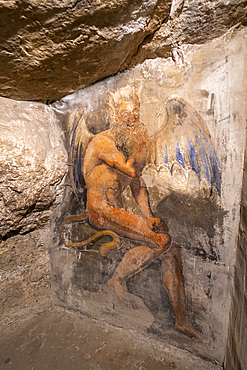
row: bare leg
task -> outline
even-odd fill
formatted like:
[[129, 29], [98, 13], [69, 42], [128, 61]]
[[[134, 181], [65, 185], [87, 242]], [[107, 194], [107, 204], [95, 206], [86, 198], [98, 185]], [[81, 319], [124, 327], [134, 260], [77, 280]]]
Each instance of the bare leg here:
[[114, 273], [112, 278], [107, 282], [106, 287], [121, 299], [124, 299], [126, 303], [131, 300], [128, 294], [126, 284], [127, 280], [132, 276], [136, 274], [152, 263], [157, 258], [161, 258], [162, 264], [163, 282], [168, 291], [169, 297], [175, 314], [176, 320], [175, 329], [183, 333], [204, 342], [204, 339], [200, 333], [188, 322], [186, 315], [184, 285], [181, 256], [179, 250], [173, 245], [167, 254], [157, 249], [153, 249], [144, 246], [140, 246], [126, 252], [126, 253]]
[[128, 300], [128, 296], [126, 283], [129, 278], [142, 270], [158, 257], [162, 260], [163, 280], [164, 284], [167, 289], [174, 311], [176, 319], [176, 330], [193, 337], [202, 340], [202, 336], [198, 333], [188, 321], [186, 317], [184, 289], [182, 267], [181, 257], [178, 249], [175, 246], [170, 249], [170, 238], [168, 234], [159, 234], [152, 231], [147, 225], [146, 221], [141, 217], [133, 213], [120, 208], [113, 207], [94, 196], [92, 202], [88, 199], [87, 208], [92, 222], [97, 226], [101, 228], [108, 228], [124, 236], [136, 239], [150, 244], [153, 248], [142, 246], [134, 248], [126, 253], [114, 273], [112, 278], [105, 284], [119, 297]]
[[144, 246], [140, 246], [132, 249], [126, 252], [122, 260], [119, 264], [114, 273], [112, 278], [107, 282], [106, 286], [114, 292], [119, 298], [128, 299], [126, 284], [127, 280], [132, 276], [136, 274], [142, 270], [150, 264], [153, 260], [161, 255], [162, 251]]
[[184, 286], [184, 282], [182, 270], [182, 264], [181, 257], [179, 249], [172, 245], [172, 246], [168, 253], [160, 256], [162, 262], [162, 266], [163, 280], [164, 284], [167, 289], [170, 299], [175, 315], [176, 320], [175, 329], [185, 334], [193, 337], [202, 341], [203, 341], [202, 335], [196, 330], [193, 327], [188, 321], [186, 315], [185, 301]]
[[87, 209], [92, 223], [96, 226], [100, 228], [108, 228], [113, 231], [115, 231], [119, 234], [130, 238], [145, 242], [151, 246], [159, 249], [165, 251], [169, 248], [170, 244], [170, 238], [168, 234], [156, 233], [151, 230], [148, 226], [144, 218], [132, 212], [130, 212], [124, 209], [112, 207], [112, 206], [104, 202], [105, 203], [100, 202], [95, 196], [91, 202], [88, 196]]

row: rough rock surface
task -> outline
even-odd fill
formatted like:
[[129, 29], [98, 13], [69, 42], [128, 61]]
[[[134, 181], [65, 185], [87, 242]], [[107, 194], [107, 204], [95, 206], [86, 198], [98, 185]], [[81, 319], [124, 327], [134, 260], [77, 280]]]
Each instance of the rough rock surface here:
[[52, 216], [52, 207], [59, 202], [59, 195], [63, 189], [62, 182], [66, 172], [66, 165], [67, 155], [63, 145], [62, 132], [58, 126], [55, 115], [50, 108], [40, 103], [34, 103], [14, 101], [9, 99], [1, 98], [0, 127], [1, 136], [0, 137], [0, 238], [11, 236], [20, 233], [22, 234], [41, 226]]
[[42, 242], [41, 233], [38, 229], [26, 235], [18, 236], [9, 239], [0, 243], [0, 304], [1, 310], [0, 331], [7, 329], [9, 325], [16, 324], [34, 313], [50, 306], [49, 258], [47, 246]]
[[181, 44], [203, 44], [226, 33], [230, 28], [246, 26], [246, 13], [247, 1], [239, 0], [232, 0], [228, 1], [220, 0], [213, 1], [209, 0], [173, 0], [171, 12], [168, 21], [163, 23], [159, 29], [149, 39], [145, 40], [139, 48], [137, 53], [126, 63], [126, 69], [149, 58], [165, 57], [170, 56], [177, 62], [183, 62], [183, 57], [180, 48]]
[[19, 1], [13, 0], [0, 0], [0, 35], [1, 54], [0, 58], [1, 82], [1, 94], [8, 97], [37, 100], [52, 99], [61, 97], [84, 86], [104, 77], [118, 72], [128, 56], [135, 53], [139, 45], [148, 34], [152, 34], [169, 14], [171, 0], [137, 0], [133, 1], [123, 0], [95, 0], [91, 1], [83, 0], [44, 1], [34, 0]]
[[117, 1], [95, 0], [91, 1], [83, 0], [44, 1], [34, 0], [0, 0], [0, 94], [10, 98], [41, 101], [57, 99], [107, 76], [111, 75], [130, 67], [147, 58], [153, 58], [158, 56], [165, 57], [173, 55], [180, 43], [202, 43], [221, 35], [231, 27], [246, 22], [245, 17], [247, 1], [241, 0], [216, 0], [212, 1], [192, 0], [139, 0], [131, 1], [125, 0]]
[[247, 363], [247, 300], [246, 290], [247, 282], [247, 251], [246, 247], [247, 243], [247, 150], [245, 153], [245, 159], [243, 177], [243, 183], [241, 204], [240, 221], [235, 267], [235, 272], [234, 283], [232, 291], [232, 302], [229, 319], [228, 336], [228, 340], [226, 349], [225, 368], [226, 370], [237, 369], [247, 369]]

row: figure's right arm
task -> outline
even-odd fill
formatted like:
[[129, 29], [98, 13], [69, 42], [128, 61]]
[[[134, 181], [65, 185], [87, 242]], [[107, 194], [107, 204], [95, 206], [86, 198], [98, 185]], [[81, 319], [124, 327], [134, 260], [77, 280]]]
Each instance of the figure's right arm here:
[[109, 138], [104, 138], [102, 139], [97, 141], [97, 151], [99, 154], [99, 158], [103, 161], [109, 166], [116, 169], [130, 177], [134, 178], [136, 175], [134, 168], [131, 165], [132, 161], [126, 161], [125, 157], [124, 156], [116, 147], [113, 141], [108, 139]]

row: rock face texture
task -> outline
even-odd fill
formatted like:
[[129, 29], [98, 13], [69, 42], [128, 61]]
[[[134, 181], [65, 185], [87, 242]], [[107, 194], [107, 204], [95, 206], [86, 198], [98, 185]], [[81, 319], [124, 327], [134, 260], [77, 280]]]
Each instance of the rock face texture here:
[[109, 76], [132, 66], [148, 58], [153, 58], [158, 56], [165, 57], [173, 55], [180, 43], [203, 43], [226, 32], [229, 28], [237, 24], [244, 24], [247, 1], [241, 0], [232, 0], [228, 1], [218, 0], [210, 1], [192, 0], [160, 0], [110, 1], [96, 0], [92, 1], [80, 0], [47, 1], [43, 2], [36, 0], [0, 0], [0, 94], [9, 98], [28, 100], [54, 100], [103, 78]]
[[104, 77], [118, 72], [128, 56], [135, 53], [139, 45], [148, 34], [152, 34], [168, 16], [171, 4], [171, 0], [162, 1], [158, 0], [138, 0], [131, 2], [126, 0], [102, 1], [70, 0], [41, 2], [37, 0], [30, 0], [26, 1], [0, 1], [1, 27], [1, 55], [0, 68], [3, 74], [1, 84], [4, 83], [1, 94], [9, 97], [36, 100], [55, 99]]
[[1, 254], [0, 269], [0, 292], [1, 320], [0, 324], [1, 330], [6, 330], [10, 324], [17, 324], [28, 316], [34, 314], [34, 312], [41, 311], [50, 304], [49, 260], [48, 248], [42, 240], [41, 234], [41, 230], [36, 230], [26, 235], [16, 236], [0, 243]]
[[238, 369], [243, 369], [247, 368], [247, 356], [246, 349], [247, 341], [246, 337], [247, 319], [247, 297], [246, 293], [247, 279], [247, 248], [246, 250], [247, 238], [246, 232], [247, 228], [247, 151], [245, 157], [242, 194], [239, 232], [236, 258], [234, 283], [232, 293], [232, 303], [230, 312], [228, 336], [228, 340], [226, 352], [225, 365], [225, 370]]
[[55, 116], [51, 109], [43, 104], [39, 103], [20, 102], [7, 99], [1, 97], [0, 130], [1, 134], [0, 141], [0, 238], [10, 236], [16, 233], [24, 233], [41, 226], [51, 217], [53, 205], [59, 202], [59, 194], [63, 188], [61, 183], [66, 172], [66, 152], [63, 146], [62, 136], [62, 132], [57, 125]]
[[163, 22], [161, 26], [149, 39], [144, 41], [140, 46], [137, 53], [131, 59], [128, 67], [132, 66], [149, 58], [163, 57], [172, 56], [174, 60], [181, 59], [180, 45], [185, 44], [202, 44], [222, 35], [229, 29], [234, 26], [239, 27], [246, 24], [246, 11], [247, 1], [231, 0], [227, 2], [223, 0], [211, 1], [191, 0], [193, 1], [173, 0], [169, 19], [167, 22]]

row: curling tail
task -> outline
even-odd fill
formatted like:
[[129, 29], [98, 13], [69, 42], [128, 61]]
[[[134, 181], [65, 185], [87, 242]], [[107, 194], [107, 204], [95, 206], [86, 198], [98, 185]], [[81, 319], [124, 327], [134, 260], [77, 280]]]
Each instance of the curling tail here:
[[88, 219], [88, 214], [89, 213], [85, 212], [79, 215], [72, 215], [65, 218], [62, 223], [60, 229], [61, 236], [65, 244], [70, 247], [75, 248], [80, 248], [85, 247], [91, 243], [97, 240], [103, 236], [109, 236], [113, 239], [111, 240], [113, 241], [105, 243], [100, 247], [99, 251], [97, 251], [93, 249], [85, 249], [82, 251], [93, 251], [99, 253], [103, 256], [106, 256], [110, 250], [116, 248], [120, 241], [118, 235], [114, 232], [110, 230], [102, 230], [97, 232], [87, 239], [83, 241], [78, 242], [74, 242], [66, 238], [64, 234], [64, 226], [69, 223], [74, 222], [87, 221]]

